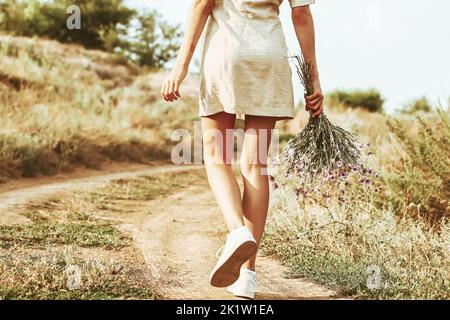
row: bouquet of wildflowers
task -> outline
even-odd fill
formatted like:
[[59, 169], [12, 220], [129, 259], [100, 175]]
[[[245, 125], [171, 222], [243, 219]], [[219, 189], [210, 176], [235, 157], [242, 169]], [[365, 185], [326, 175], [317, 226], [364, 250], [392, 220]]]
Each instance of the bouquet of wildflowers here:
[[[297, 195], [305, 195], [326, 185], [326, 190], [331, 194], [332, 189], [338, 189], [342, 192], [342, 184], [349, 184], [346, 180], [351, 176], [358, 175], [362, 184], [369, 184], [373, 171], [363, 166], [362, 155], [364, 146], [360, 144], [354, 134], [330, 122], [326, 115], [323, 113], [316, 117], [310, 117], [308, 124], [298, 135], [289, 141], [283, 153], [281, 167], [287, 177], [299, 177], [301, 186], [297, 186], [296, 191]], [[300, 56], [293, 56], [297, 73], [305, 89], [306, 95], [313, 95], [313, 66]], [[276, 189], [279, 185], [270, 177]]]

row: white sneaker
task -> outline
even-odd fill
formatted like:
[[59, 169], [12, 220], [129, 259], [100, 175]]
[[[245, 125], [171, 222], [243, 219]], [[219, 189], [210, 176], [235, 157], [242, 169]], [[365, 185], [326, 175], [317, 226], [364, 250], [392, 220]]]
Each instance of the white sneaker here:
[[227, 242], [223, 248], [222, 253], [217, 263], [210, 276], [210, 282], [213, 287], [226, 287], [234, 283], [239, 278], [241, 266], [254, 255], [257, 253], [257, 244], [249, 228], [245, 227], [245, 226], [232, 231], [227, 237]]
[[226, 289], [235, 296], [240, 298], [244, 298], [254, 300], [256, 291], [256, 272], [245, 268], [241, 269], [241, 270], [239, 279], [232, 285]]

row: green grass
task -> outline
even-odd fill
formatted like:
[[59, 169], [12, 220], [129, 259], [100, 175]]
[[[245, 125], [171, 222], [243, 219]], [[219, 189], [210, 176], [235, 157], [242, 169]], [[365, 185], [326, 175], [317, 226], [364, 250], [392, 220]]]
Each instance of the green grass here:
[[[16, 248], [12, 250], [4, 251], [0, 249], [0, 300], [22, 299], [45, 300], [65, 300], [69, 299], [96, 300], [125, 299], [155, 299], [154, 290], [147, 276], [147, 269], [138, 264], [123, 259], [124, 251], [115, 251], [106, 256], [100, 251], [93, 249], [83, 252], [71, 246], [69, 247], [54, 247], [39, 251], [26, 251], [22, 248]], [[67, 271], [69, 266], [76, 266], [80, 272], [80, 282], [78, 287], [70, 287], [67, 282], [69, 278]]]
[[115, 281], [115, 283], [105, 283], [97, 286], [91, 287], [88, 291], [82, 290], [71, 291], [63, 288], [53, 291], [30, 291], [29, 287], [21, 288], [0, 288], [0, 299], [3, 300], [154, 300], [156, 297], [150, 289], [143, 288], [136, 286], [131, 286], [131, 288], [127, 282], [119, 282]]
[[369, 256], [367, 261], [356, 259], [352, 259], [347, 256], [321, 249], [320, 246], [306, 245], [300, 242], [293, 242], [286, 239], [276, 244], [270, 238], [273, 236], [269, 233], [266, 238], [266, 242], [263, 248], [266, 254], [272, 254], [278, 256], [284, 264], [288, 266], [290, 270], [286, 277], [290, 278], [303, 277], [314, 280], [336, 291], [338, 297], [349, 297], [365, 299], [402, 298], [411, 297], [410, 293], [400, 292], [398, 287], [390, 287], [388, 283], [392, 283], [392, 275], [388, 273], [386, 269], [381, 269], [381, 279], [382, 283], [380, 289], [368, 289], [367, 284], [369, 273], [369, 267], [384, 265], [379, 261], [375, 261], [376, 257], [371, 261]]
[[68, 245], [76, 245], [82, 247], [91, 247], [118, 248], [129, 245], [129, 239], [123, 236], [119, 230], [112, 226], [107, 224], [72, 224], [50, 223], [31, 223], [33, 224], [15, 225], [0, 225], [0, 247], [7, 247], [15, 245], [26, 246]]
[[291, 260], [286, 261], [292, 270], [291, 277], [302, 276], [322, 282], [331, 288], [337, 289], [341, 296], [350, 296], [356, 293], [364, 290], [365, 282], [367, 278], [366, 271], [366, 266], [362, 264], [356, 264], [343, 257], [324, 252], [313, 250], [303, 250], [300, 254], [294, 255]]

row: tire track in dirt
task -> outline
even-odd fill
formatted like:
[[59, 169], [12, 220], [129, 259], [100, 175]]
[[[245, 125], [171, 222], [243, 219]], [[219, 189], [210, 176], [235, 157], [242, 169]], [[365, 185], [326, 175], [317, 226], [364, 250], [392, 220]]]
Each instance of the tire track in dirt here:
[[77, 178], [72, 178], [60, 179], [56, 178], [51, 179], [45, 178], [36, 180], [43, 180], [43, 184], [38, 184], [34, 181], [28, 181], [29, 186], [23, 186], [15, 189], [0, 193], [0, 224], [20, 223], [24, 223], [29, 220], [24, 217], [16, 214], [16, 208], [35, 200], [66, 193], [72, 191], [89, 189], [97, 186], [112, 180], [122, 179], [126, 179], [140, 176], [160, 174], [172, 172], [187, 171], [202, 168], [198, 166], [180, 166], [164, 165], [153, 167], [138, 166], [139, 169], [122, 171], [84, 176]]
[[[224, 289], [213, 288], [209, 284], [209, 273], [216, 261], [215, 252], [225, 242], [226, 230], [222, 216], [206, 183], [193, 185], [177, 193], [145, 203], [149, 210], [140, 210], [124, 216], [119, 228], [131, 236], [144, 255], [159, 294], [168, 299], [208, 299], [225, 300], [234, 298]], [[18, 189], [0, 193], [0, 224], [6, 224], [27, 222], [26, 218], [15, 213], [17, 207], [37, 199], [95, 187], [115, 179], [126, 179], [140, 176], [203, 169], [198, 166], [161, 166], [140, 170], [126, 171], [73, 179]], [[304, 279], [286, 279], [284, 275], [287, 269], [270, 257], [259, 257], [257, 265], [258, 271], [258, 292], [257, 299], [332, 299], [336, 293], [320, 285]]]

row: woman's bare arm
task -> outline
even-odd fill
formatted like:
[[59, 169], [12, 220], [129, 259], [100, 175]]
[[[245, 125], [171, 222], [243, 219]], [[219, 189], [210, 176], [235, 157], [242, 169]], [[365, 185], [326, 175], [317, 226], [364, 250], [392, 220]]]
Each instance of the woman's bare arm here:
[[309, 62], [313, 66], [314, 76], [314, 93], [310, 96], [305, 96], [306, 109], [311, 112], [313, 116], [317, 116], [323, 112], [323, 99], [324, 99], [321, 87], [317, 65], [315, 43], [315, 34], [314, 21], [309, 6], [302, 6], [292, 8], [292, 19], [297, 37], [301, 47], [305, 60]]
[[185, 78], [193, 55], [208, 18], [211, 13], [215, 3], [215, 0], [193, 0], [189, 15], [186, 31], [183, 42], [177, 57], [176, 62], [172, 70], [162, 84], [161, 95], [166, 101], [172, 102], [181, 97], [179, 90], [181, 84]]

